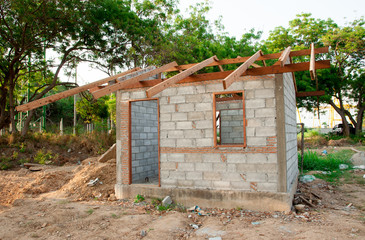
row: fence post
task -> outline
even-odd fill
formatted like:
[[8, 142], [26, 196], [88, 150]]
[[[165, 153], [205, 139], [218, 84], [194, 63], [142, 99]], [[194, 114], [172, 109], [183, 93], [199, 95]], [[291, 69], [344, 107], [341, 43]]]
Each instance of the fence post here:
[[62, 137], [63, 133], [63, 118], [61, 118], [60, 123], [60, 134]]

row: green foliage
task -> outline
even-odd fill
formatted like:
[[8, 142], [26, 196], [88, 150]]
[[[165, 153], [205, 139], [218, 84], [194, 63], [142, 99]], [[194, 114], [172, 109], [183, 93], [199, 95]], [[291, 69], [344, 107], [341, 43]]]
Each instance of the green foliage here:
[[[352, 164], [350, 160], [352, 154], [352, 150], [343, 150], [338, 152], [330, 153], [324, 156], [322, 156], [317, 153], [309, 150], [304, 153], [303, 162], [303, 169], [307, 171], [313, 170], [324, 171], [335, 171], [339, 169], [339, 165], [342, 164], [347, 164], [348, 166], [352, 166]], [[301, 156], [299, 152], [298, 155], [298, 159], [301, 159]]]
[[97, 122], [101, 120], [103, 118], [107, 118], [108, 114], [108, 107], [106, 103], [105, 103], [108, 99], [107, 95], [106, 97], [99, 98], [98, 100], [95, 100], [89, 96], [90, 97], [85, 97], [81, 99], [83, 100], [78, 101], [76, 105], [76, 109], [81, 118], [83, 119], [85, 123]]
[[85, 212], [90, 215], [95, 211], [93, 209], [89, 209]]
[[43, 150], [39, 150], [34, 157], [34, 161], [37, 163], [42, 164], [48, 164], [52, 162], [54, 160], [58, 158], [58, 154], [53, 154], [52, 151], [44, 152]]
[[9, 169], [13, 166], [11, 162], [12, 160], [11, 158], [3, 157], [1, 157], [0, 160], [0, 170], [5, 170]]
[[145, 199], [142, 195], [138, 194], [137, 194], [134, 200], [135, 203], [138, 203], [144, 201]]

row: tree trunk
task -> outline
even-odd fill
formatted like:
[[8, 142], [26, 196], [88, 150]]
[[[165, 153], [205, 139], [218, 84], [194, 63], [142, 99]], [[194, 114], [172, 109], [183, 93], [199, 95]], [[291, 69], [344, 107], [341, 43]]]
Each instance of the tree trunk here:
[[358, 109], [357, 120], [355, 127], [356, 135], [359, 136], [362, 132], [362, 127], [364, 115], [365, 107], [365, 105], [363, 106], [362, 107]]
[[15, 119], [15, 115], [14, 98], [14, 90], [13, 86], [10, 86], [9, 91], [9, 104], [10, 118], [11, 124], [12, 134], [17, 132]]
[[343, 126], [343, 135], [347, 137], [350, 135], [350, 131], [348, 123], [346, 117], [345, 110], [343, 108], [337, 107], [333, 101], [331, 100], [330, 99], [329, 103], [336, 111], [340, 116], [342, 120]]
[[28, 113], [28, 115], [24, 123], [24, 126], [22, 130], [21, 135], [23, 137], [25, 136], [29, 129], [30, 123], [32, 118], [34, 114], [34, 110], [30, 110]]

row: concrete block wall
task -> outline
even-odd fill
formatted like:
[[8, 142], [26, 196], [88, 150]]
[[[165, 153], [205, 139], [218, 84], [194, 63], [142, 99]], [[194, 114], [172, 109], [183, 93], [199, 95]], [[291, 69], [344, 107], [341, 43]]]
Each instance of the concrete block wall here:
[[284, 91], [285, 117], [286, 152], [287, 168], [287, 191], [291, 190], [292, 186], [295, 181], [298, 174], [298, 167], [297, 144], [297, 129], [296, 122], [297, 124], [296, 117], [296, 99], [293, 80], [291, 74], [292, 73], [284, 73], [283, 76]]
[[132, 176], [132, 183], [145, 182], [145, 178], [153, 179], [158, 177], [158, 111], [157, 100], [152, 100], [148, 101], [139, 101], [131, 102], [131, 140]]
[[[276, 134], [275, 87], [274, 74], [264, 76], [247, 76], [232, 84], [228, 89], [224, 91], [221, 80], [186, 84], [178, 84], [164, 90], [155, 96], [159, 99], [160, 111], [160, 170], [161, 188], [188, 188], [226, 190], [240, 190], [256, 192], [277, 192], [278, 177]], [[213, 93], [244, 90], [245, 102], [245, 116], [247, 121], [246, 132], [247, 130], [246, 148], [238, 147], [214, 147], [213, 124]], [[120, 91], [120, 101], [125, 101], [146, 98], [145, 89]]]
[[221, 144], [243, 144], [244, 142], [243, 114], [243, 101], [230, 101], [228, 102], [216, 102], [216, 111], [220, 111], [220, 138]]

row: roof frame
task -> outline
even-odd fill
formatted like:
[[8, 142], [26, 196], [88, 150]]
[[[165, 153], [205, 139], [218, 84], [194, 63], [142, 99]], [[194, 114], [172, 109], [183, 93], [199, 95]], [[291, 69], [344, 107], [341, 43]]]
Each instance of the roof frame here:
[[180, 81], [194, 73], [212, 63], [215, 61], [218, 61], [218, 58], [215, 56], [212, 57], [207, 59], [201, 62], [174, 76], [146, 90], [146, 96], [149, 98], [153, 97], [153, 96], [167, 88], [176, 83]]
[[280, 65], [282, 67], [285, 65], [290, 55], [291, 51], [291, 47], [290, 46], [288, 47], [284, 50], [282, 51], [281, 55], [278, 60], [274, 65]]

